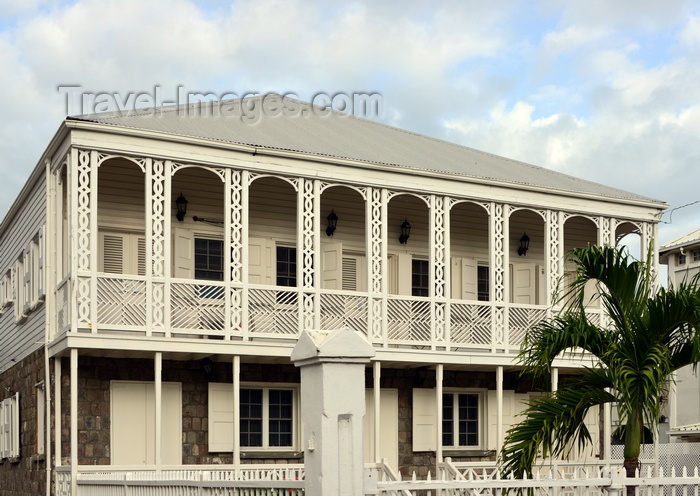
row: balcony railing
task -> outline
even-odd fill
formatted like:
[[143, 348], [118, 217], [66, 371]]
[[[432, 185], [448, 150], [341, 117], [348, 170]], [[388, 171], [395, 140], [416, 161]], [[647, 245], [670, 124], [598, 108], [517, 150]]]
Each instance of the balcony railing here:
[[[227, 284], [215, 281], [176, 279], [148, 279], [143, 276], [107, 274], [99, 274], [92, 276], [82, 275], [75, 280], [67, 279], [56, 288], [56, 317], [58, 330], [97, 334], [108, 333], [199, 339], [253, 340], [270, 339], [293, 342], [304, 324], [304, 314], [312, 310], [320, 328], [329, 330], [347, 327], [362, 333], [377, 347], [484, 352], [517, 352], [527, 332], [549, 314], [545, 306], [460, 300], [434, 300], [430, 298], [390, 295], [379, 299], [374, 295], [353, 291], [325, 290], [305, 292], [297, 288], [257, 285]], [[588, 311], [596, 322], [600, 321], [599, 311], [592, 309]]]

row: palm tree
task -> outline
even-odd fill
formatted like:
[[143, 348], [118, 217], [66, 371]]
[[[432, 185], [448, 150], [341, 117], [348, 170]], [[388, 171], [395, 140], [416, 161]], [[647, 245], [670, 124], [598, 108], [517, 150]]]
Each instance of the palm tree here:
[[[532, 476], [532, 467], [538, 454], [548, 457], [564, 456], [575, 443], [580, 447], [592, 441], [584, 420], [589, 409], [608, 403], [617, 405], [620, 421], [624, 428], [624, 464], [628, 477], [634, 477], [638, 464], [645, 423], [654, 432], [661, 413], [661, 400], [673, 371], [690, 364], [696, 365], [700, 357], [700, 291], [695, 280], [667, 290], [662, 288], [655, 291], [650, 263], [633, 260], [624, 248], [591, 246], [571, 251], [576, 268], [575, 278], [561, 297], [562, 309], [558, 315], [539, 324], [528, 333], [522, 345], [519, 357], [525, 373], [541, 379], [549, 374], [553, 360], [566, 350], [590, 363], [580, 373], [550, 395], [530, 401], [522, 421], [508, 430], [499, 460], [503, 474], [517, 477]], [[600, 300], [606, 318], [595, 321], [585, 312], [587, 293], [583, 288], [596, 284], [595, 298]]]

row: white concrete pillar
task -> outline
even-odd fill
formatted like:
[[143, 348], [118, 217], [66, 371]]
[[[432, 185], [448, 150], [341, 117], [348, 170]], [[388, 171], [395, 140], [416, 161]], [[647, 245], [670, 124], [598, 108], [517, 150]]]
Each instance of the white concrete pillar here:
[[305, 492], [307, 496], [364, 496], [363, 437], [363, 418], [365, 414], [365, 366], [375, 354], [373, 347], [357, 333], [349, 329], [331, 331], [303, 331], [291, 355], [291, 359], [297, 367], [301, 367], [301, 403], [304, 439], [305, 479], [306, 483]]

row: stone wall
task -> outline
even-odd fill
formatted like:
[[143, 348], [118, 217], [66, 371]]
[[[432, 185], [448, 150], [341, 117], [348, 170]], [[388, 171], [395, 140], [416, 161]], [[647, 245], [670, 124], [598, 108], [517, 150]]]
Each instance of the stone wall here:
[[46, 461], [44, 455], [38, 455], [38, 444], [45, 445], [45, 439], [37, 439], [37, 405], [35, 389], [37, 384], [45, 380], [44, 371], [44, 353], [43, 348], [36, 351], [0, 374], [0, 401], [18, 392], [20, 396], [20, 457], [12, 460], [4, 459], [0, 464], [0, 493], [4, 496], [35, 496], [45, 494], [46, 486]]
[[[154, 381], [154, 360], [98, 358], [81, 356], [78, 361], [78, 460], [80, 465], [108, 465], [110, 461], [110, 382], [114, 380]], [[211, 464], [232, 463], [232, 454], [208, 453], [208, 382], [232, 382], [232, 363], [214, 363], [212, 372], [208, 376], [204, 371], [201, 361], [178, 361], [164, 360], [162, 366], [162, 382], [179, 382], [182, 386], [182, 425], [183, 433], [182, 464]], [[293, 365], [267, 365], [242, 363], [240, 381], [249, 382], [272, 382], [299, 383], [299, 371]], [[64, 358], [62, 364], [62, 456], [64, 465], [70, 463], [70, 359]], [[261, 453], [247, 453], [241, 463], [268, 463], [301, 462], [300, 457], [287, 458]]]

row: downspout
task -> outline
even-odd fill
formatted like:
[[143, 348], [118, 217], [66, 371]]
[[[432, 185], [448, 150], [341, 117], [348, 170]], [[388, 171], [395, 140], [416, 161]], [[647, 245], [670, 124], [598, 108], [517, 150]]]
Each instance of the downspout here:
[[48, 354], [48, 343], [44, 343], [44, 356], [45, 378], [45, 413], [46, 417], [45, 422], [46, 427], [44, 432], [45, 438], [45, 459], [46, 481], [46, 496], [51, 496], [51, 420], [51, 392], [50, 373], [49, 368], [50, 366]]

